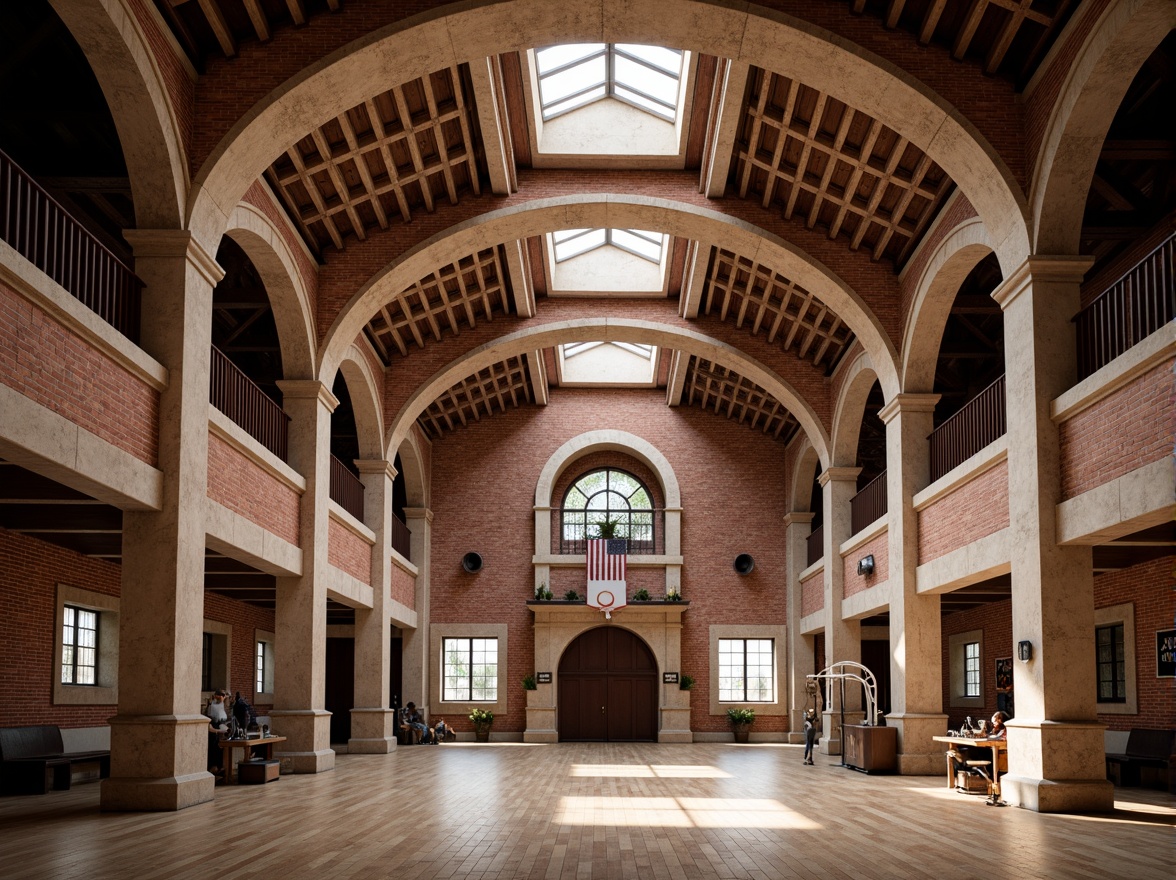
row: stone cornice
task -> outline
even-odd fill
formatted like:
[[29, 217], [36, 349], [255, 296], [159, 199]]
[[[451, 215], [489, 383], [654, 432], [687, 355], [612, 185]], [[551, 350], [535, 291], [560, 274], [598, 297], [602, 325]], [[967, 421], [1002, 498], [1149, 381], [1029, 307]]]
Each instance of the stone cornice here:
[[812, 512], [801, 512], [800, 511], [787, 513], [784, 517], [784, 523], [786, 528], [796, 525], [811, 524], [816, 514]]
[[818, 476], [818, 483], [824, 488], [830, 481], [841, 482], [855, 481], [861, 472], [862, 468], [858, 467], [829, 467]]
[[434, 516], [432, 509], [421, 507], [405, 507], [404, 512], [406, 519], [425, 519], [425, 522], [432, 523]]
[[179, 230], [128, 229], [123, 232], [124, 237], [131, 245], [136, 259], [153, 258], [185, 257], [211, 286], [215, 286], [225, 275], [225, 271], [194, 237], [190, 232]]
[[355, 459], [354, 464], [361, 474], [379, 474], [384, 473], [390, 481], [394, 481], [398, 473], [395, 468], [393, 462], [381, 459]]
[[901, 412], [910, 413], [922, 413], [933, 412], [942, 395], [931, 393], [900, 393], [887, 403], [879, 410], [878, 415], [885, 424], [889, 424], [892, 418]]
[[277, 384], [284, 397], [296, 399], [317, 399], [326, 407], [329, 412], [334, 412], [339, 403], [338, 399], [323, 382], [312, 380], [279, 380]]
[[1006, 310], [1015, 299], [1035, 282], [1056, 282], [1080, 284], [1094, 261], [1094, 257], [1080, 256], [1031, 256], [1011, 273], [991, 295], [1002, 310]]

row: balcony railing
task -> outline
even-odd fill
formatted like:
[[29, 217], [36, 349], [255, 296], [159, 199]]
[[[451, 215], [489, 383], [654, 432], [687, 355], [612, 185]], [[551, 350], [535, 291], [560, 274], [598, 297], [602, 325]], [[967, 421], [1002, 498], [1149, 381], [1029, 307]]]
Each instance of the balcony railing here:
[[0, 237], [83, 304], [133, 342], [139, 342], [141, 293], [143, 285], [131, 269], [102, 244], [63, 207], [5, 154], [0, 151]]
[[851, 534], [856, 534], [887, 513], [887, 501], [886, 470], [875, 478], [858, 492], [850, 501], [851, 509]]
[[210, 402], [243, 430], [284, 461], [287, 457], [289, 417], [247, 376], [216, 348], [212, 347], [210, 375]]
[[807, 566], [810, 566], [821, 560], [823, 553], [823, 524], [814, 529], [807, 538]]
[[346, 466], [340, 459], [331, 454], [330, 461], [330, 498], [359, 521], [363, 522], [364, 494], [364, 485]]
[[930, 477], [933, 482], [1006, 433], [1006, 377], [1002, 375], [952, 416], [935, 429], [929, 437], [930, 445]]
[[1176, 232], [1172, 235], [1074, 317], [1077, 326], [1078, 378], [1083, 380], [1173, 319], [1176, 308]]
[[405, 559], [411, 561], [410, 553], [411, 543], [411, 533], [407, 526], [399, 517], [394, 514], [391, 519], [391, 547], [396, 551]]
[[[614, 511], [608, 514], [609, 518], [619, 523], [614, 537], [628, 539], [628, 555], [663, 555], [665, 551], [664, 509], [631, 511], [627, 514]], [[553, 511], [553, 528], [558, 529], [559, 554], [583, 554], [587, 552], [587, 539], [596, 537], [598, 533], [596, 525], [605, 518], [602, 511], [588, 511], [582, 509], [557, 509]]]

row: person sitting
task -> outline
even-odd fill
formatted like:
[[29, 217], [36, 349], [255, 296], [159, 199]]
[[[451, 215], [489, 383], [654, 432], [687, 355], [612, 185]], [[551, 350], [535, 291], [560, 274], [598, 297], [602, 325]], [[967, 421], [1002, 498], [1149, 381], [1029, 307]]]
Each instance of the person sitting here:
[[420, 736], [419, 744], [428, 744], [429, 729], [425, 723], [414, 702], [409, 701], [403, 711], [402, 729], [407, 729], [413, 737]]
[[993, 714], [991, 720], [992, 730], [987, 734], [987, 739], [994, 740], [1003, 740], [1007, 739], [1007, 729], [1005, 725], [1008, 716], [1003, 711], [999, 710]]
[[447, 725], [443, 718], [438, 718], [432, 730], [432, 743], [439, 744], [447, 740], [456, 740], [456, 734], [451, 727]]
[[210, 773], [217, 774], [221, 772], [222, 750], [220, 746], [220, 736], [227, 730], [228, 722], [228, 714], [225, 708], [225, 699], [228, 695], [227, 691], [218, 688], [211, 697], [203, 713], [209, 718], [207, 768]]

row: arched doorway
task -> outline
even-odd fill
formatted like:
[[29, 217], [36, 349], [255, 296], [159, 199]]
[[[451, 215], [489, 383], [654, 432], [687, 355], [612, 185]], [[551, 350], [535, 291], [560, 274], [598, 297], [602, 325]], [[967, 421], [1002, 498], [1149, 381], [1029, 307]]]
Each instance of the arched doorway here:
[[657, 666], [653, 654], [643, 640], [627, 630], [606, 626], [589, 630], [574, 640], [564, 653], [559, 666], [559, 741], [657, 741]]

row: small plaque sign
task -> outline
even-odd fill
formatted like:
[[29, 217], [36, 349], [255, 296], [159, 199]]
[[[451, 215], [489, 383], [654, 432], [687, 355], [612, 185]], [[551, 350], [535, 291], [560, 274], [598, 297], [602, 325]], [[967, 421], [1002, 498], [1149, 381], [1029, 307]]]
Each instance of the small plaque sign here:
[[679, 673], [675, 672], [663, 672], [663, 684], [679, 684]]
[[551, 684], [553, 680], [551, 672], [538, 672], [536, 675], [536, 682], [539, 684]]

